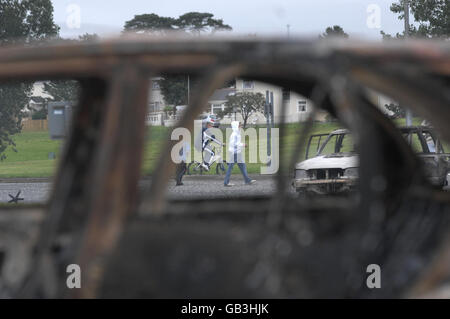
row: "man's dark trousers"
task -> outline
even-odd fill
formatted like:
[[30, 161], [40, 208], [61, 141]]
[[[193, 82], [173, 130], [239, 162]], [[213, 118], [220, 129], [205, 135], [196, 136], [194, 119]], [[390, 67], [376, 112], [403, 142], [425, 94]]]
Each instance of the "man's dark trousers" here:
[[186, 172], [187, 168], [186, 164], [183, 160], [181, 163], [177, 165], [176, 174], [176, 185], [183, 185], [182, 180], [183, 177]]

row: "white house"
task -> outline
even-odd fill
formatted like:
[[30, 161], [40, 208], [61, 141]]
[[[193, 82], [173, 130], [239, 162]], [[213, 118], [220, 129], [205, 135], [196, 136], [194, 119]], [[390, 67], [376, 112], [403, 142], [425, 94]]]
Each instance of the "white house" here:
[[[257, 81], [246, 80], [237, 78], [234, 87], [224, 88], [217, 89], [210, 98], [204, 113], [217, 115], [219, 111], [224, 111], [228, 96], [244, 92], [261, 93], [265, 98], [268, 91], [269, 95], [273, 95], [274, 108], [274, 122], [277, 124], [282, 122], [289, 123], [293, 123], [306, 121], [314, 108], [312, 101], [296, 93], [277, 86]], [[173, 116], [168, 118], [164, 111], [165, 102], [159, 86], [160, 77], [152, 79], [151, 83], [149, 103], [149, 112], [147, 118], [147, 123], [151, 125], [172, 125], [175, 120]], [[382, 110], [386, 112], [385, 104], [390, 104], [391, 100], [372, 91], [368, 93], [372, 101]], [[266, 124], [266, 118], [263, 113], [259, 112], [251, 115], [248, 121], [249, 124]], [[242, 121], [240, 113], [226, 115], [221, 121], [222, 124], [227, 124], [236, 119]], [[328, 113], [320, 110], [316, 114], [315, 121], [325, 121], [327, 117]], [[284, 117], [282, 113], [282, 105], [285, 105], [286, 109]]]
[[33, 112], [38, 111], [45, 107], [46, 101], [47, 99], [51, 99], [52, 97], [44, 91], [44, 82], [39, 81], [41, 82], [37, 82], [33, 83], [33, 85], [30, 98], [27, 104], [23, 106], [22, 113], [23, 113], [25, 117], [30, 116]]
[[[307, 120], [313, 109], [313, 105], [311, 101], [298, 94], [274, 85], [269, 84], [257, 81], [251, 81], [240, 79], [236, 79], [236, 92], [248, 92], [261, 93], [265, 98], [268, 91], [269, 96], [273, 95], [273, 99], [274, 123], [280, 123], [284, 122], [289, 123], [302, 122]], [[263, 114], [256, 114], [253, 116], [256, 120], [257, 124], [262, 124], [267, 120]], [[316, 118], [318, 120], [324, 118], [323, 112], [320, 112]], [[285, 115], [282, 114], [282, 106], [285, 105]]]
[[148, 112], [147, 116], [146, 121], [148, 125], [160, 126], [164, 125], [165, 115], [164, 109], [165, 103], [164, 98], [161, 92], [159, 81], [161, 80], [161, 77], [155, 77], [151, 79], [148, 106]]

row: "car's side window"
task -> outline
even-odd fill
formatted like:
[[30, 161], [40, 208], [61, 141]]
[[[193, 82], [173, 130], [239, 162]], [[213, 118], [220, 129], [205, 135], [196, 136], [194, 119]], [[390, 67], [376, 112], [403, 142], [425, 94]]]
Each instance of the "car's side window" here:
[[423, 133], [424, 141], [425, 139], [428, 149], [429, 153], [436, 153], [437, 151], [437, 145], [436, 141], [430, 133], [425, 133], [427, 132]]
[[355, 148], [353, 140], [350, 134], [345, 134], [342, 139], [340, 152], [344, 152], [348, 153], [349, 152], [355, 152]]
[[420, 140], [419, 136], [417, 132], [413, 132], [411, 133], [407, 133], [403, 134], [404, 137], [408, 143], [411, 147], [414, 153], [424, 153], [424, 150]]

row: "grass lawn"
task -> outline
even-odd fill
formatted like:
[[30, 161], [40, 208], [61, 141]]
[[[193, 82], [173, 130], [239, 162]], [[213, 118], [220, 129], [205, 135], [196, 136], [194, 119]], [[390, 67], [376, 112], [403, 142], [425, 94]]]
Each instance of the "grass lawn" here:
[[57, 160], [49, 159], [49, 153], [52, 152], [56, 153], [56, 157], [59, 158], [60, 146], [60, 141], [51, 140], [47, 131], [39, 131], [35, 132], [23, 132], [14, 136], [17, 152], [15, 152], [9, 147], [6, 152], [6, 159], [0, 162], [0, 178], [27, 177], [46, 177], [53, 176], [57, 165]]
[[[60, 145], [61, 141], [54, 141], [50, 139], [47, 131], [38, 131], [34, 132], [23, 132], [14, 136], [14, 140], [17, 146], [17, 153], [9, 149], [6, 152], [7, 158], [0, 163], [0, 178], [6, 178], [29, 177], [35, 178], [40, 177], [50, 177], [54, 175], [57, 167], [60, 150]], [[147, 140], [143, 158], [143, 175], [150, 175], [155, 168], [160, 152], [167, 138], [171, 128], [161, 127], [152, 127], [148, 135], [152, 138]], [[296, 138], [302, 129], [303, 124], [288, 124], [286, 127], [286, 136], [284, 140], [284, 144], [280, 149], [280, 160], [289, 159], [295, 144]], [[331, 131], [343, 127], [337, 122], [332, 122], [328, 123], [315, 123], [312, 130], [311, 134], [329, 133]], [[259, 174], [261, 164], [257, 163], [248, 163], [247, 167], [250, 174]], [[56, 152], [56, 159], [49, 159], [49, 152]], [[236, 165], [232, 172], [238, 174], [239, 169]], [[420, 119], [414, 119], [414, 125], [420, 124]], [[215, 174], [215, 169], [213, 169], [207, 174]], [[397, 124], [401, 125], [404, 122], [399, 120]], [[305, 154], [303, 153], [299, 161], [303, 159]], [[224, 156], [226, 149], [224, 148], [222, 155]], [[315, 149], [313, 142], [312, 149]], [[245, 142], [249, 145], [249, 140]], [[265, 140], [265, 136], [261, 138]]]

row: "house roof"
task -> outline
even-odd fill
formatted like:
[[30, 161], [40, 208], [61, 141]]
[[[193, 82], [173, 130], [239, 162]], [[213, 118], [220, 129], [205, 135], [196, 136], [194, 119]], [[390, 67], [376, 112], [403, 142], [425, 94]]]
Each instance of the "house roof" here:
[[41, 96], [33, 96], [30, 98], [30, 102], [38, 103], [42, 103], [45, 102], [45, 98]]
[[231, 93], [235, 93], [237, 89], [233, 88], [223, 88], [221, 89], [217, 89], [210, 98], [209, 101], [226, 101]]

